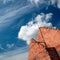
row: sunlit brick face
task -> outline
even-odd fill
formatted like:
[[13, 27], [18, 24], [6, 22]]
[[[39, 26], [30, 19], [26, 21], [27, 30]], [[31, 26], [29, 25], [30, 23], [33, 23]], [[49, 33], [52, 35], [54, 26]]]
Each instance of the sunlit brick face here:
[[[60, 40], [59, 39], [60, 39], [60, 30], [57, 29], [51, 29], [51, 28], [39, 28], [38, 35], [37, 39], [35, 40], [34, 39], [31, 39], [30, 48], [29, 48], [29, 55], [28, 55], [28, 60], [59, 60], [60, 59], [58, 53], [57, 52], [60, 51]], [[42, 32], [42, 35], [41, 35]], [[42, 36], [43, 35], [43, 37]], [[44, 43], [44, 42], [46, 42]], [[45, 44], [46, 43], [46, 45]], [[44, 39], [44, 40], [43, 40]], [[47, 46], [46, 45], [47, 45]]]

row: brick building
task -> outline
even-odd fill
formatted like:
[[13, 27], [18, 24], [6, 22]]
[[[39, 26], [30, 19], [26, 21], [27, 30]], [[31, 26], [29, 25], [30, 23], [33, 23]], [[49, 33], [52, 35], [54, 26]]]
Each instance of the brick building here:
[[47, 28], [39, 28], [38, 35], [36, 41], [35, 39], [31, 39], [30, 48], [29, 46], [29, 51], [28, 60], [60, 60], [59, 56], [60, 57], [59, 53], [60, 51], [60, 30], [59, 29]]

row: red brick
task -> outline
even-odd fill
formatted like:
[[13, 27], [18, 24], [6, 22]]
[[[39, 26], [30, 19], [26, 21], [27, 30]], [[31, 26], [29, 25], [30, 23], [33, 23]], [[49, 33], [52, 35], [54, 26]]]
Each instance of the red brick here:
[[[40, 39], [41, 35], [41, 33], [42, 32], [43, 37], [48, 47], [54, 47], [58, 50], [60, 50], [60, 30], [58, 29], [45, 28], [39, 28], [39, 30], [38, 34], [39, 32], [37, 40], [41, 42], [43, 42], [43, 39]], [[59, 46], [59, 48], [56, 47]], [[40, 29], [41, 31], [40, 33]]]
[[[60, 30], [58, 29], [44, 28], [39, 28], [38, 35], [36, 41], [35, 39], [31, 39], [31, 41], [29, 51], [28, 60], [60, 60], [58, 54], [55, 52], [60, 51]], [[45, 44], [46, 43], [47, 46], [45, 46]], [[46, 49], [47, 47], [48, 49], [49, 50]], [[55, 48], [56, 50], [57, 51], [54, 50]], [[41, 34], [42, 31], [42, 36]], [[43, 39], [42, 37], [43, 34]], [[44, 38], [44, 41], [43, 40]], [[44, 42], [45, 41], [45, 43]]]

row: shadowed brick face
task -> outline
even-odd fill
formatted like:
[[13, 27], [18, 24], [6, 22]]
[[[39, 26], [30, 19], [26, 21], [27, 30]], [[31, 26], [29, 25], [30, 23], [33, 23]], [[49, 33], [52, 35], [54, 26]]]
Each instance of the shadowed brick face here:
[[[60, 51], [60, 30], [57, 29], [51, 29], [51, 28], [39, 28], [39, 31], [38, 31], [38, 36], [36, 40], [33, 39], [31, 39], [30, 48], [29, 48], [29, 56], [28, 56], [28, 60], [60, 60], [59, 58], [59, 55], [57, 54], [57, 51]], [[44, 41], [46, 42], [44, 43]], [[41, 35], [42, 32], [42, 35]], [[42, 35], [44, 35], [42, 36]], [[46, 43], [46, 45], [45, 44]], [[46, 46], [46, 45], [48, 45]]]

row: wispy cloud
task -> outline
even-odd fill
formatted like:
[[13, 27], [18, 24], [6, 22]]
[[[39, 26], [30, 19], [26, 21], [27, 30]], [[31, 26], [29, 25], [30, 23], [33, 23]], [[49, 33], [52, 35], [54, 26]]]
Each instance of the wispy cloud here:
[[[11, 24], [15, 21], [17, 21], [15, 19], [19, 17], [21, 17], [26, 14], [32, 11], [32, 7], [29, 6], [31, 5], [28, 5], [17, 9], [14, 9], [12, 12], [12, 7], [10, 11], [6, 12], [2, 15], [0, 15], [0, 27], [2, 30], [5, 26], [6, 28], [8, 24], [8, 26]], [[4, 10], [9, 9], [9, 7], [7, 8]], [[27, 9], [28, 9], [28, 10], [27, 11]]]
[[[28, 14], [36, 10], [35, 9], [38, 8], [35, 5], [28, 4], [22, 7], [15, 8], [14, 7], [12, 8], [10, 7], [10, 8], [8, 7], [5, 8], [5, 12], [2, 11], [2, 10], [4, 10], [4, 9], [1, 10], [2, 14], [0, 15], [0, 29], [3, 29], [6, 28], [7, 26], [10, 26], [13, 22], [17, 21], [15, 19], [19, 18], [26, 15], [26, 14]], [[46, 7], [43, 3], [42, 7], [40, 7], [40, 10], [41, 10]], [[17, 6], [16, 7], [17, 7]], [[14, 9], [13, 9], [14, 8]], [[38, 9], [37, 9], [38, 10]], [[7, 10], [7, 11], [6, 11]]]
[[[32, 12], [32, 11], [36, 10], [34, 8], [38, 7], [36, 5], [40, 6], [40, 10], [48, 6], [46, 6], [47, 5], [47, 2], [45, 0], [30, 0], [30, 1], [32, 4], [28, 4], [22, 7], [18, 7], [16, 6], [16, 8], [14, 8], [14, 5], [13, 8], [12, 7], [8, 7], [9, 6], [5, 7], [6, 8], [0, 9], [2, 11], [0, 12], [0, 29], [3, 29], [6, 28], [7, 26], [10, 26], [14, 21], [17, 21], [15, 20], [16, 18], [21, 17], [27, 14]], [[60, 0], [49, 0], [51, 3], [50, 5], [53, 5], [54, 6], [54, 4], [57, 4], [57, 6], [60, 6], [59, 2], [60, 3]], [[12, 1], [12, 0], [6, 0], [6, 1]], [[41, 7], [41, 4], [43, 4]], [[5, 0], [2, 0], [5, 1]], [[56, 1], [58, 1], [56, 2]], [[43, 5], [45, 5], [43, 6]], [[44, 7], [42, 8], [42, 7]], [[49, 5], [49, 4], [48, 4]], [[36, 6], [36, 7], [35, 7]], [[38, 10], [38, 9], [37, 9]], [[5, 10], [5, 11], [4, 11]]]
[[9, 2], [13, 2], [15, 0], [2, 0], [3, 2], [3, 4], [5, 4]]
[[0, 60], [27, 60], [28, 58], [28, 50], [27, 52], [28, 48], [27, 46], [22, 48], [9, 52], [5, 53], [1, 55], [0, 56]]
[[41, 13], [41, 14], [36, 16], [35, 19], [32, 20], [27, 23], [27, 25], [21, 27], [21, 28], [18, 34], [18, 38], [21, 39], [25, 40], [29, 45], [29, 43], [31, 38], [36, 38], [39, 26], [40, 27], [53, 27], [51, 22], [48, 21], [52, 19], [52, 13], [47, 14]]
[[25, 53], [19, 54], [12, 56], [8, 57], [8, 56], [5, 58], [1, 60], [27, 60], [28, 58], [28, 53], [26, 51]]
[[55, 7], [60, 8], [60, 0], [28, 0], [33, 4], [39, 5], [42, 4], [47, 4], [48, 6], [51, 5]]

